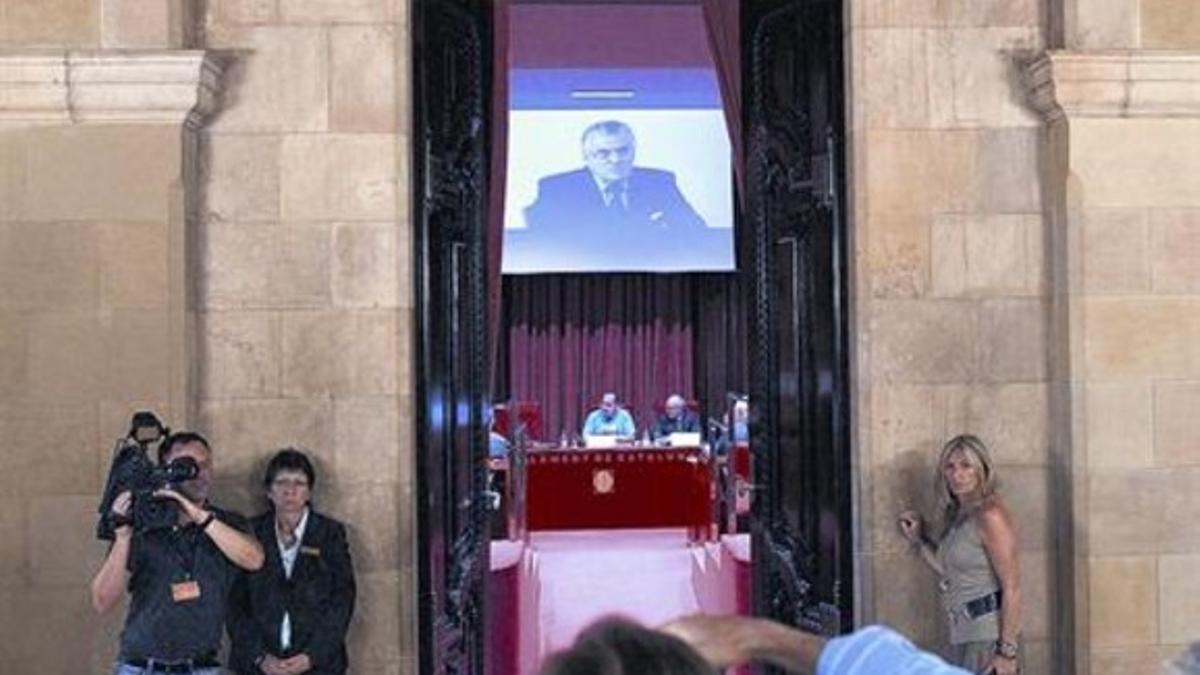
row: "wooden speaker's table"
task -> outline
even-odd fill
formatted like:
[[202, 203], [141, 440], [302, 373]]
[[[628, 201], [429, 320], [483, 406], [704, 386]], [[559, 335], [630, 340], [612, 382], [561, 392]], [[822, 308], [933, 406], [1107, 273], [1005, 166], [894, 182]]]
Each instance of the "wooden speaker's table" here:
[[528, 530], [600, 529], [686, 527], [695, 541], [711, 539], [714, 493], [711, 467], [705, 452], [699, 448], [664, 449], [556, 450], [530, 451], [526, 457], [526, 522]]

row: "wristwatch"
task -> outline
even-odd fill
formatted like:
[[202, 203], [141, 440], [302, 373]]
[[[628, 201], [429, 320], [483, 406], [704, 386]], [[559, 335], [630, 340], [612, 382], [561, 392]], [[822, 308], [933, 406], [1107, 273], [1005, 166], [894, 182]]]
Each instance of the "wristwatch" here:
[[1018, 646], [1015, 642], [1010, 642], [1002, 640], [997, 640], [995, 644], [995, 653], [998, 655], [1007, 659], [1016, 659], [1019, 653]]
[[201, 532], [206, 531], [209, 526], [215, 519], [215, 513], [210, 511], [207, 517], [197, 526]]

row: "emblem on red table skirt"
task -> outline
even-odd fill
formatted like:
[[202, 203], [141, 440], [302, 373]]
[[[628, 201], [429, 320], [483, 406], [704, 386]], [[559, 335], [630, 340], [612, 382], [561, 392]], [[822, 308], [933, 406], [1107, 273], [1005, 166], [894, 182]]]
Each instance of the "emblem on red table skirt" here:
[[615, 485], [615, 477], [612, 469], [597, 469], [593, 471], [592, 482], [594, 494], [607, 494], [612, 493]]

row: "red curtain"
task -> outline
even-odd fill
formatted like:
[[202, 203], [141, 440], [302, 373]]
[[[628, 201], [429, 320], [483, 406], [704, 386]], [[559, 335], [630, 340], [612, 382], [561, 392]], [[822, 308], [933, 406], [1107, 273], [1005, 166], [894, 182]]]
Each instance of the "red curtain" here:
[[743, 294], [735, 276], [726, 274], [692, 275], [692, 294], [695, 300], [693, 325], [694, 329], [695, 394], [701, 405], [702, 411], [712, 418], [720, 419], [729, 409], [731, 403], [727, 396], [732, 393], [743, 394], [748, 391], [748, 333]]
[[672, 392], [697, 399], [702, 413], [718, 419], [727, 409], [727, 393], [747, 390], [746, 326], [736, 274], [698, 273], [692, 274], [523, 275], [505, 277], [503, 351], [507, 359], [498, 391], [506, 399], [537, 401], [542, 409], [543, 440], [556, 441], [562, 430], [578, 434], [584, 416], [606, 390], [616, 392], [634, 415], [639, 431], [654, 421], [654, 407]]
[[654, 405], [674, 391], [689, 397], [694, 394], [692, 286], [687, 275], [553, 275], [517, 276], [508, 278], [505, 305], [508, 318], [509, 392], [511, 399], [540, 402], [545, 440], [556, 440], [562, 430], [577, 435], [587, 412], [598, 404], [603, 392], [614, 391], [633, 416], [639, 432], [654, 421]]

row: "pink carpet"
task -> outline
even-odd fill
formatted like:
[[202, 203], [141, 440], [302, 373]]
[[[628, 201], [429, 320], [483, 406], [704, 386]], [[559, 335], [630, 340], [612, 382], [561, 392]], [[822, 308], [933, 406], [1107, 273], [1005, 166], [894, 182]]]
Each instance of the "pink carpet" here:
[[[620, 614], [653, 627], [679, 616], [702, 611], [708, 613], [733, 613], [744, 611], [745, 543], [740, 537], [726, 537], [720, 542], [689, 546], [684, 529], [656, 529], [652, 530], [599, 530], [532, 533], [522, 557], [520, 587], [506, 597], [520, 597], [521, 607], [491, 614], [521, 617], [519, 629], [505, 653], [520, 653], [518, 673], [533, 673], [543, 656], [570, 644], [581, 629], [603, 615]], [[513, 553], [510, 543], [501, 555], [511, 561]], [[497, 632], [492, 626], [495, 638], [509, 631]]]

